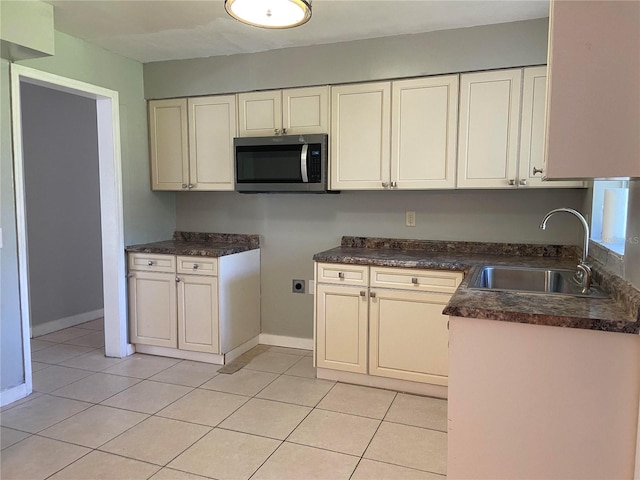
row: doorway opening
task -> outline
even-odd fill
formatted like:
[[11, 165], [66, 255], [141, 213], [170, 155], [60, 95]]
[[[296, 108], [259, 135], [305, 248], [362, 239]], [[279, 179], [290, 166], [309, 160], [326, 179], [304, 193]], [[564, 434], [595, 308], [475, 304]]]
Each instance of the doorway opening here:
[[28, 90], [33, 86], [42, 87], [90, 100], [95, 116], [96, 127], [99, 195], [99, 223], [99, 231], [101, 258], [97, 263], [101, 270], [103, 311], [104, 315], [104, 346], [106, 357], [124, 357], [134, 352], [127, 339], [126, 285], [124, 246], [118, 93], [101, 87], [13, 64], [11, 68], [11, 95], [16, 201], [16, 227], [18, 239], [18, 253], [21, 314], [25, 380], [22, 397], [32, 392], [30, 332], [34, 307], [31, 297], [31, 284], [37, 285], [30, 277], [29, 235], [30, 235], [27, 203], [29, 196], [25, 189], [25, 154], [22, 116], [23, 112], [22, 97], [23, 90]]

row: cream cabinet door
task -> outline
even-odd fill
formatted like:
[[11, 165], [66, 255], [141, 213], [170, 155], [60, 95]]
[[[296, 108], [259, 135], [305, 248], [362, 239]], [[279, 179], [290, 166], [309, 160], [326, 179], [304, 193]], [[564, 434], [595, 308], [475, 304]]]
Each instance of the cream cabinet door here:
[[317, 285], [316, 292], [316, 367], [359, 373], [367, 373], [367, 339], [368, 307], [367, 288], [363, 287], [323, 285]]
[[522, 69], [495, 71], [465, 74], [461, 75], [458, 151], [458, 188], [515, 188], [517, 184], [518, 140]]
[[237, 94], [238, 103], [239, 137], [265, 136], [270, 136], [280, 134], [282, 129], [282, 95], [281, 90], [273, 90], [275, 91], [254, 92]]
[[189, 175], [188, 166], [188, 136], [187, 99], [172, 99], [170, 100], [154, 100], [148, 102], [151, 172], [151, 190], [181, 190], [187, 188]]
[[187, 275], [180, 275], [178, 285], [177, 307], [178, 315], [178, 349], [211, 353], [219, 353], [218, 290], [218, 277]]
[[136, 343], [173, 348], [177, 348], [176, 287], [175, 274], [169, 273], [161, 273], [142, 271], [133, 271], [129, 277], [129, 317], [131, 342]]
[[315, 87], [291, 89], [287, 89], [282, 91], [283, 110], [282, 114], [283, 128], [283, 133], [287, 135], [329, 133], [329, 86]]
[[370, 308], [370, 320], [369, 373], [374, 375], [447, 386], [448, 377], [448, 333], [447, 324], [449, 317], [441, 313], [450, 298], [450, 294], [437, 294], [378, 289], [371, 289]]
[[387, 188], [390, 183], [390, 124], [391, 82], [374, 83], [347, 85], [332, 87], [330, 155], [331, 184], [330, 188], [334, 190], [376, 190]]
[[233, 140], [236, 135], [236, 100], [234, 95], [227, 96], [214, 96], [188, 99], [189, 121], [189, 181], [192, 190], [212, 191], [217, 190], [234, 190], [234, 174], [233, 165], [234, 159]]
[[404, 189], [420, 189], [455, 188], [456, 148], [458, 117], [458, 74], [448, 76], [434, 77], [393, 82], [392, 89], [391, 179], [393, 188]]
[[544, 173], [545, 120], [546, 112], [547, 66], [524, 68], [524, 74], [522, 100], [522, 116], [520, 142], [519, 179], [519, 187], [565, 188], [572, 187], [584, 187], [584, 181], [543, 181]]

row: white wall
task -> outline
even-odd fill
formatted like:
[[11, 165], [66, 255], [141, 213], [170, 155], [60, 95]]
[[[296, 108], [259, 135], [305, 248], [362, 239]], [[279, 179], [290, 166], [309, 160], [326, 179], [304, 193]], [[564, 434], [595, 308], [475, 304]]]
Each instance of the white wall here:
[[0, 249], [0, 391], [19, 385], [24, 382], [24, 377], [20, 307], [18, 274], [16, 224], [14, 196], [11, 130], [10, 87], [9, 62], [0, 58], [0, 227], [2, 227], [2, 249]]
[[[373, 236], [438, 240], [515, 242], [562, 244], [580, 244], [578, 221], [552, 221], [545, 232], [537, 227], [548, 210], [560, 207], [581, 208], [586, 190], [455, 191], [407, 192], [390, 191], [370, 192], [346, 192], [336, 195], [267, 194], [245, 195], [231, 192], [209, 193], [181, 193], [177, 195], [177, 228], [181, 230], [261, 234], [262, 318], [262, 333], [307, 338], [312, 338], [313, 296], [291, 293], [291, 279], [313, 279], [313, 254], [339, 245], [342, 235]], [[405, 227], [405, 210], [416, 211], [416, 227]]]
[[21, 88], [22, 123], [30, 286], [31, 326], [37, 325], [103, 309], [102, 268], [98, 156], [97, 117], [95, 100], [23, 82]]

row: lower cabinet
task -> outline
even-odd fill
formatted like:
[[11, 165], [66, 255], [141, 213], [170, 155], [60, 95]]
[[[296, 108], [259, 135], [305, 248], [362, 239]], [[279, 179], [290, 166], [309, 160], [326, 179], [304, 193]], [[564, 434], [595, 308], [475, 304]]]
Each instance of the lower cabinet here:
[[316, 351], [317, 357], [317, 366], [358, 373], [367, 373], [367, 341], [368, 319], [368, 301], [366, 289], [353, 286], [318, 285], [316, 291], [317, 307], [316, 311], [317, 319]]
[[218, 278], [207, 276], [184, 275], [179, 277], [177, 302], [178, 347], [180, 349], [211, 353], [219, 353], [218, 302]]
[[173, 348], [177, 348], [177, 325], [176, 290], [175, 274], [140, 271], [129, 274], [129, 316], [131, 336], [131, 342]]
[[448, 316], [443, 315], [442, 311], [464, 276], [460, 272], [362, 266], [316, 263], [315, 347], [316, 367], [434, 385], [446, 386], [448, 381]]
[[[217, 354], [215, 357], [198, 357], [194, 359], [224, 363], [224, 355], [254, 340], [256, 344], [260, 329], [260, 250], [249, 251], [217, 258], [129, 253], [129, 307], [130, 341], [145, 352], [181, 357], [180, 352], [197, 352], [201, 354]], [[165, 350], [149, 350], [149, 347], [163, 347]]]

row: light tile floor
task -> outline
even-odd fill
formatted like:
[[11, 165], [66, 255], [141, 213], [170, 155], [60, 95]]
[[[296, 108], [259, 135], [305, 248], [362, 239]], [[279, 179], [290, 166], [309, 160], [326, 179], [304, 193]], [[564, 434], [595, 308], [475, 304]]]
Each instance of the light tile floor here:
[[104, 358], [101, 321], [95, 321], [32, 339], [34, 393], [26, 399], [7, 406], [0, 411], [0, 477], [4, 480], [72, 479], [233, 480], [263, 479], [324, 480], [444, 479], [446, 474], [447, 402], [442, 400], [316, 379], [310, 351], [274, 346], [233, 375], [218, 374], [216, 365], [136, 354], [126, 359]]

